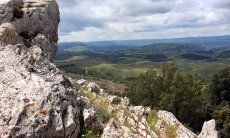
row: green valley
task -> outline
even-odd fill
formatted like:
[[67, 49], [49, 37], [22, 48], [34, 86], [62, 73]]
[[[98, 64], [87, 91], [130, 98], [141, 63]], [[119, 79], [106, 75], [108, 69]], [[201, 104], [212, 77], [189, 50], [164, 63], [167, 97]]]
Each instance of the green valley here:
[[187, 72], [192, 71], [197, 73], [200, 79], [204, 81], [208, 82], [213, 74], [219, 70], [230, 66], [230, 56], [227, 54], [230, 48], [223, 48], [215, 49], [202, 46], [194, 44], [178, 43], [157, 43], [159, 44], [154, 44], [135, 47], [125, 47], [116, 49], [116, 46], [110, 49], [110, 45], [107, 47], [104, 46], [104, 49], [96, 48], [93, 46], [74, 46], [66, 49], [62, 49], [58, 51], [56, 58], [58, 67], [70, 73], [78, 74], [83, 75], [88, 77], [92, 77], [111, 80], [115, 82], [126, 83], [138, 77], [140, 73], [142, 73], [149, 69], [159, 70], [162, 64], [166, 62], [174, 62], [178, 65], [181, 72]]

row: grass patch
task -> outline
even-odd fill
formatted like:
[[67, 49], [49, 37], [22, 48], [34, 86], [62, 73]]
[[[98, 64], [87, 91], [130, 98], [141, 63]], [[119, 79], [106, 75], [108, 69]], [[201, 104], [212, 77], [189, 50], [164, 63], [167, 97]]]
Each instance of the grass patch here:
[[148, 113], [147, 117], [147, 121], [149, 125], [149, 126], [151, 129], [152, 130], [156, 133], [159, 134], [159, 130], [155, 127], [158, 119], [157, 114], [157, 110], [153, 109]]
[[109, 105], [109, 103], [105, 102], [99, 101], [96, 99], [100, 99], [96, 94], [96, 97], [94, 97], [93, 93], [90, 91], [88, 91], [87, 87], [82, 87], [81, 94], [82, 95], [86, 96], [87, 97], [88, 97], [91, 102], [93, 107], [95, 110], [97, 114], [96, 115], [98, 119], [102, 121], [102, 123], [106, 123], [110, 120], [109, 119], [113, 117], [107, 110]]
[[131, 125], [126, 121], [123, 125], [131, 130], [132, 125]]
[[[161, 135], [160, 134], [159, 130], [155, 127], [158, 120], [157, 113], [158, 112], [154, 109], [152, 110], [148, 113], [147, 120], [148, 123], [152, 131], [153, 130], [157, 135]], [[175, 127], [175, 128], [166, 123], [167, 122], [162, 121], [164, 128], [165, 126], [166, 132], [166, 138], [175, 138], [176, 136], [176, 130], [178, 129], [179, 125]]]
[[101, 69], [114, 69], [113, 64], [105, 63], [100, 64], [95, 66], [89, 67], [89, 69], [96, 69], [94, 70]]
[[165, 137], [170, 138], [175, 138], [176, 136], [176, 130], [178, 129], [179, 125], [175, 127], [175, 128], [171, 126], [165, 122], [163, 120], [163, 124], [166, 130], [167, 136]]
[[88, 47], [84, 46], [76, 46], [74, 47], [73, 47], [66, 49], [66, 51], [77, 52], [87, 51], [88, 49]]
[[101, 134], [97, 133], [95, 133], [90, 129], [86, 127], [85, 128], [84, 126], [83, 131], [80, 137], [81, 138], [100, 138], [101, 136]]
[[108, 122], [111, 117], [110, 116], [110, 115], [107, 110], [102, 107], [96, 106], [94, 106], [95, 110], [97, 114], [96, 115], [97, 118], [103, 122], [101, 123], [105, 123], [104, 124]]
[[81, 60], [87, 58], [86, 56], [72, 56], [71, 58], [64, 60], [58, 60], [55, 62], [60, 63], [70, 61], [76, 61]]

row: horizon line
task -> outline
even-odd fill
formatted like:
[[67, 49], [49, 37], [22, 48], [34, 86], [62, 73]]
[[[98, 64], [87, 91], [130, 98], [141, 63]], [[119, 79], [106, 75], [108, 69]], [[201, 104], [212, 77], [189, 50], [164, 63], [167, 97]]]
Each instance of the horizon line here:
[[99, 42], [105, 42], [120, 41], [133, 41], [148, 40], [166, 40], [175, 39], [179, 39], [194, 38], [202, 38], [203, 36], [203, 38], [207, 37], [205, 38], [210, 37], [219, 37], [230, 36], [230, 34], [226, 34], [228, 35], [213, 35], [207, 36], [209, 35], [201, 36], [194, 36], [182, 37], [178, 37], [162, 38], [157, 38], [153, 39], [155, 38], [152, 39], [148, 38], [150, 39], [145, 38], [147, 39], [144, 38], [140, 39], [142, 38], [138, 39], [116, 39], [112, 40], [114, 39], [108, 40], [104, 40], [88, 41], [62, 41], [57, 43], [69, 43], [80, 42], [84, 43]]

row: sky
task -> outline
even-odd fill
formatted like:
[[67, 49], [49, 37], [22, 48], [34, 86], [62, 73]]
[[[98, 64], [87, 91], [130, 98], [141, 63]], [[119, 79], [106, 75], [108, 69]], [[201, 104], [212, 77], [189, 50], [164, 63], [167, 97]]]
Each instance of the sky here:
[[[92, 41], [115, 40], [144, 39], [174, 38], [183, 37], [209, 36], [222, 35], [230, 35], [230, 0], [57, 0], [60, 8], [61, 22], [59, 26], [59, 38], [61, 42], [78, 41]], [[0, 3], [5, 1], [7, 0], [0, 0]]]

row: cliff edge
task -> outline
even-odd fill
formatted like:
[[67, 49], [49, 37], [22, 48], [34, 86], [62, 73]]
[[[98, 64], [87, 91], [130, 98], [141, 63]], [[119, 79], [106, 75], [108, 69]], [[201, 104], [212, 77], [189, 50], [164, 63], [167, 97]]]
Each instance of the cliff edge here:
[[52, 62], [57, 49], [57, 45], [58, 37], [57, 33], [59, 21], [59, 14], [58, 5], [55, 0], [13, 0], [0, 6], [0, 137], [77, 137], [80, 133], [80, 103], [79, 96], [74, 89], [72, 89], [70, 80], [59, 71]]

